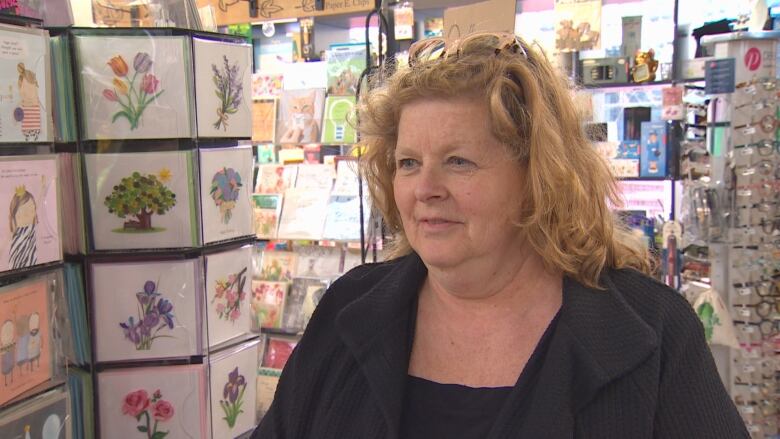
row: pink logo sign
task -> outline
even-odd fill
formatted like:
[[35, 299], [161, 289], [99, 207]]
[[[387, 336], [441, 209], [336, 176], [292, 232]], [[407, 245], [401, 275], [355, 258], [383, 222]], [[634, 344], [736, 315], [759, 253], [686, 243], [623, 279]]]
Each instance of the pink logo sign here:
[[744, 63], [747, 68], [751, 71], [755, 71], [760, 67], [762, 63], [762, 59], [761, 52], [757, 48], [753, 47], [746, 52], [744, 59]]

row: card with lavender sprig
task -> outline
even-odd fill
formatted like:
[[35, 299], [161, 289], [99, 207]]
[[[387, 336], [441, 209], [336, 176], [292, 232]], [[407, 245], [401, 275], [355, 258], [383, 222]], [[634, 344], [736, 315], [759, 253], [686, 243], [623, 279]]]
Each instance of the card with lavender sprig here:
[[96, 358], [98, 362], [108, 362], [186, 357], [202, 354], [202, 321], [199, 317], [203, 295], [201, 277], [201, 259], [182, 260], [162, 260], [138, 262], [103, 262], [90, 264], [92, 302]]
[[193, 42], [198, 136], [204, 138], [250, 138], [252, 134], [251, 95], [251, 78], [252, 60], [251, 45], [217, 41], [200, 38], [193, 38]]
[[211, 415], [212, 437], [217, 438], [233, 439], [252, 429], [255, 425], [256, 407], [256, 380], [258, 365], [258, 354], [259, 340], [255, 339], [232, 348], [227, 349], [211, 356], [209, 366], [211, 405]]

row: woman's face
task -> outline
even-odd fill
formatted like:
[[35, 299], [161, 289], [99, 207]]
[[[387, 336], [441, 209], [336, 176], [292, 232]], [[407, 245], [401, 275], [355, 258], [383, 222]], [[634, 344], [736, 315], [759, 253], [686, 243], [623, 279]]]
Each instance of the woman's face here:
[[468, 98], [456, 99], [418, 100], [404, 106], [400, 116], [398, 140], [395, 152], [396, 173], [393, 180], [394, 196], [408, 241], [427, 265], [440, 268], [453, 268], [482, 257], [510, 257], [522, 254], [520, 230], [512, 223], [518, 219], [523, 198], [523, 171], [518, 162], [510, 157], [505, 148], [492, 134], [487, 104], [479, 100]]

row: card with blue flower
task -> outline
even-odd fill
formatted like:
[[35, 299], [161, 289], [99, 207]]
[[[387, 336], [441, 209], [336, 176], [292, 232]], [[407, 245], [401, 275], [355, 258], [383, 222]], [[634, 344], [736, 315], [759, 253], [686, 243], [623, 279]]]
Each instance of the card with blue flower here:
[[255, 427], [256, 381], [258, 365], [258, 352], [259, 340], [254, 340], [215, 354], [210, 358], [209, 365], [212, 437], [230, 439], [238, 437]]
[[254, 235], [253, 221], [253, 211], [251, 205], [253, 162], [251, 146], [227, 148], [205, 149], [200, 150], [200, 173], [203, 240], [204, 244]]
[[199, 316], [202, 293], [200, 259], [133, 262], [103, 262], [90, 264], [96, 358], [100, 362], [187, 357], [202, 353], [202, 334]]

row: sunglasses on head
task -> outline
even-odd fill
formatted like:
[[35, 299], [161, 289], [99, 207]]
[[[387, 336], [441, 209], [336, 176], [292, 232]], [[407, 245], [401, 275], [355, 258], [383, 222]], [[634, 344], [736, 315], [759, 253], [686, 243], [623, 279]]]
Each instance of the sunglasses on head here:
[[409, 66], [413, 67], [418, 64], [426, 61], [443, 60], [453, 57], [457, 58], [477, 48], [483, 50], [487, 47], [493, 48], [496, 55], [508, 50], [515, 54], [520, 53], [526, 60], [528, 56], [524, 47], [525, 43], [513, 33], [503, 32], [477, 32], [455, 40], [448, 40], [443, 37], [434, 37], [418, 41], [412, 44], [409, 49]]

